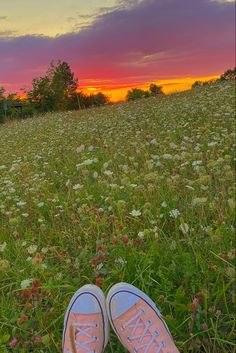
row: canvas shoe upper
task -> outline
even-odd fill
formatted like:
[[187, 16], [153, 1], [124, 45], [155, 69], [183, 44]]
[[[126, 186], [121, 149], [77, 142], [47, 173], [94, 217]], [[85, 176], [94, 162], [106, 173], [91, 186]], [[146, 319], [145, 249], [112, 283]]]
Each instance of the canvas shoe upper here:
[[103, 292], [97, 286], [87, 285], [78, 290], [71, 299], [65, 316], [64, 323], [62, 349], [63, 353], [101, 353], [103, 352], [108, 340], [108, 323], [105, 305], [105, 298]]
[[125, 283], [121, 283], [112, 287], [108, 294], [106, 301], [107, 311], [110, 322], [113, 328], [120, 340], [122, 344], [126, 347], [129, 352], [136, 353], [179, 353], [179, 351], [176, 347], [166, 324], [162, 318], [160, 313], [153, 302], [149, 297], [134, 286]]

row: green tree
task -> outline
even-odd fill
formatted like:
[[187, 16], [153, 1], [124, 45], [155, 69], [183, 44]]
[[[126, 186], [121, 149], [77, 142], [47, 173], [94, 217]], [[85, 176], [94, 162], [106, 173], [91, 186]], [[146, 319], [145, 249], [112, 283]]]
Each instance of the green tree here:
[[[33, 79], [32, 84], [32, 91], [27, 92], [29, 99], [36, 107], [40, 111], [61, 111], [69, 109], [72, 105], [75, 109], [75, 105], [79, 103], [76, 97], [76, 93], [78, 86], [78, 81], [75, 77], [69, 65], [65, 62], [58, 61], [56, 64], [52, 62], [45, 76], [38, 78]], [[77, 108], [79, 108], [78, 104]]]
[[70, 102], [70, 98], [75, 94], [78, 87], [78, 79], [74, 75], [68, 63], [59, 61], [56, 65], [52, 62], [48, 72], [48, 76], [50, 80], [54, 98], [54, 110], [65, 110], [69, 108]]
[[4, 87], [0, 87], [0, 102], [1, 102], [6, 98], [4, 97], [5, 91]]
[[214, 84], [219, 81], [215, 79], [210, 79], [212, 80], [204, 81], [202, 85], [205, 86], [209, 86]]
[[90, 104], [93, 106], [101, 106], [106, 104], [109, 103], [109, 98], [104, 93], [100, 92], [99, 93], [92, 95], [90, 95]]
[[234, 69], [230, 69], [224, 72], [225, 73], [221, 75], [220, 80], [222, 81], [231, 80], [235, 80], [236, 78], [236, 67], [232, 68]]
[[2, 87], [0, 87], [0, 123], [2, 123], [4, 119], [4, 115], [3, 104], [5, 100], [5, 95], [4, 97], [5, 91], [6, 90]]
[[32, 90], [27, 93], [30, 102], [35, 105], [36, 109], [43, 112], [52, 111], [54, 110], [55, 100], [54, 94], [51, 88], [51, 84], [50, 80], [48, 76], [44, 76], [46, 77], [42, 77], [33, 79], [32, 84]]
[[204, 81], [195, 81], [193, 85], [192, 84], [192, 89], [199, 87], [209, 86], [213, 85], [219, 81], [215, 79], [210, 79], [212, 80]]
[[151, 96], [163, 95], [164, 94], [163, 89], [163, 87], [161, 86], [156, 85], [158, 84], [152, 84], [154, 83], [150, 84], [149, 91]]
[[105, 93], [100, 92], [96, 94], [92, 94], [88, 95], [81, 91], [79, 91], [74, 94], [71, 95], [70, 99], [70, 103], [68, 107], [70, 110], [79, 109], [85, 109], [90, 107], [101, 106], [109, 103], [110, 101], [109, 97], [104, 94]]
[[127, 94], [127, 98], [126, 96], [127, 101], [138, 100], [136, 99], [146, 98], [150, 97], [150, 93], [147, 91], [140, 89], [136, 88], [132, 88], [134, 89], [129, 90]]
[[203, 86], [203, 82], [201, 81], [195, 81], [192, 86], [192, 89], [199, 87], [202, 87]]

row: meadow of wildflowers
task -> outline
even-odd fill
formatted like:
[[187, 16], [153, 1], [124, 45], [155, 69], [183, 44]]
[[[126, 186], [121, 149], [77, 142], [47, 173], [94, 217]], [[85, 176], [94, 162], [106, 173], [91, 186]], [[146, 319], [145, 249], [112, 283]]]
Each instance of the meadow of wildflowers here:
[[[96, 283], [106, 292], [111, 285], [117, 282], [124, 281], [134, 284], [151, 296], [161, 310], [181, 352], [229, 353], [235, 351], [234, 339], [235, 271], [233, 263], [235, 257], [234, 230], [234, 176], [233, 172], [235, 139], [234, 124], [234, 84], [227, 82], [164, 97], [154, 98], [79, 112], [56, 113], [16, 123], [4, 124], [0, 128], [0, 352], [36, 353], [61, 352], [61, 337], [64, 313], [73, 292], [86, 283]], [[113, 334], [105, 352], [116, 353], [125, 352]]]

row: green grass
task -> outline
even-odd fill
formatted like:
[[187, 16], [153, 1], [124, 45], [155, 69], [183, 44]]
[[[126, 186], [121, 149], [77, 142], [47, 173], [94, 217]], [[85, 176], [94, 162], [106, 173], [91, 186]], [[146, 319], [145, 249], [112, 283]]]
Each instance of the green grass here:
[[[151, 296], [161, 310], [181, 352], [235, 353], [234, 330], [234, 309], [235, 301], [234, 282], [235, 272], [233, 262], [235, 258], [234, 243], [234, 176], [233, 172], [235, 139], [234, 128], [234, 83], [225, 83], [178, 94], [79, 112], [57, 113], [16, 123], [6, 124], [0, 127], [0, 342], [0, 352], [37, 353], [60, 352], [63, 317], [72, 293], [85, 283], [99, 283], [105, 292], [115, 283], [125, 281], [134, 284]], [[121, 353], [125, 351], [113, 334], [105, 352]], [[17, 345], [11, 348], [8, 342], [17, 338]]]

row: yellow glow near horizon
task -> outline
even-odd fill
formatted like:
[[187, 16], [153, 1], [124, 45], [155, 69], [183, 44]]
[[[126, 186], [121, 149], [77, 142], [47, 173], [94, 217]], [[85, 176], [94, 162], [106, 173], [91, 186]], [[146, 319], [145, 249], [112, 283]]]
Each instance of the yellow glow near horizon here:
[[[128, 90], [135, 88], [139, 88], [144, 90], [148, 90], [150, 84], [156, 82], [155, 81], [151, 82], [148, 82], [144, 84], [131, 85], [127, 86], [125, 85], [122, 87], [117, 87], [114, 85], [109, 88], [107, 87], [102, 87], [102, 85], [95, 86], [81, 86], [80, 88], [84, 93], [89, 94], [95, 93], [101, 91], [105, 94], [109, 96], [113, 102], [124, 101], [126, 97]], [[158, 85], [161, 85], [165, 94], [169, 94], [183, 91], [191, 89], [192, 84], [196, 81], [206, 81], [219, 78], [220, 75], [213, 75], [215, 76], [192, 77], [183, 78], [177, 79], [162, 80], [158, 80]]]

